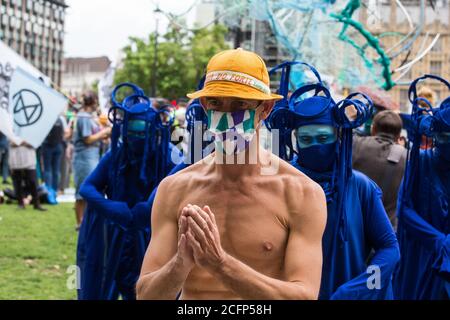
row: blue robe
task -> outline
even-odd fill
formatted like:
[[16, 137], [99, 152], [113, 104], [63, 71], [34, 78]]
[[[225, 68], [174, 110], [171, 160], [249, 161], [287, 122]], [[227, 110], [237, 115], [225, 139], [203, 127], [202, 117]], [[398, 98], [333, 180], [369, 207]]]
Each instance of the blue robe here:
[[441, 170], [433, 157], [432, 150], [421, 150], [417, 179], [413, 186], [411, 195], [405, 195], [401, 187], [398, 202], [399, 209], [398, 216], [399, 221], [397, 230], [402, 257], [394, 278], [394, 289], [396, 299], [418, 299], [423, 300], [450, 299], [450, 219], [449, 215], [450, 193], [450, 168]]
[[[329, 299], [344, 300], [380, 300], [393, 298], [391, 277], [399, 258], [399, 248], [395, 234], [382, 203], [382, 193], [378, 186], [370, 179], [354, 169], [348, 181], [345, 203], [347, 223], [346, 233], [347, 241], [343, 242], [339, 236], [339, 220], [336, 203], [336, 193], [331, 196], [331, 201], [327, 201], [327, 222], [322, 241], [323, 258], [322, 277], [319, 299], [325, 300]], [[372, 265], [379, 267], [380, 275], [380, 289], [375, 288], [370, 289], [367, 284], [374, 284], [373, 277], [377, 272], [367, 268]], [[301, 171], [307, 171], [302, 169], [295, 159], [290, 163]], [[327, 189], [327, 179], [317, 182]], [[321, 180], [316, 177], [310, 177], [314, 180]]]
[[[81, 287], [78, 291], [78, 298], [84, 300], [108, 300], [117, 299], [120, 293], [123, 299], [135, 299], [135, 284], [139, 276], [142, 263], [150, 237], [150, 216], [151, 204], [148, 200], [150, 192], [160, 181], [155, 181], [145, 189], [139, 179], [141, 165], [135, 164], [127, 167], [124, 180], [126, 184], [118, 195], [113, 189], [112, 163], [113, 159], [111, 152], [108, 152], [101, 160], [96, 168], [82, 185], [80, 192], [83, 198], [87, 201], [87, 205], [80, 230], [77, 251], [77, 264], [80, 269]], [[169, 170], [175, 166], [170, 159], [171, 151], [166, 162]]]

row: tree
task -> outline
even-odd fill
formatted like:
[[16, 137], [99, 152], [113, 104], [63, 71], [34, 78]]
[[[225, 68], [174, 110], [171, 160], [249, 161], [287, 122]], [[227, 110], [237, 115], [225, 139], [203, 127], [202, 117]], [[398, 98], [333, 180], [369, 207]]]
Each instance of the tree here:
[[90, 86], [90, 90], [97, 93], [98, 92], [98, 88], [99, 80], [95, 80]]
[[193, 67], [195, 71], [195, 78], [200, 79], [203, 75], [205, 73], [207, 64], [211, 57], [218, 52], [228, 48], [227, 44], [225, 42], [225, 37], [224, 37], [227, 32], [227, 28], [222, 25], [216, 25], [211, 29], [201, 29], [195, 32], [194, 33], [191, 39], [191, 51], [192, 57]]
[[[207, 63], [215, 53], [228, 48], [225, 42], [225, 35], [227, 30], [224, 26], [216, 25], [214, 27], [193, 32], [187, 32], [172, 25], [164, 35], [158, 41], [156, 77], [157, 96], [161, 96], [170, 99], [175, 99], [186, 96], [186, 93], [193, 91], [205, 71]], [[151, 92], [152, 77], [154, 56], [155, 34], [153, 33], [146, 39], [130, 37], [130, 44], [123, 48], [125, 56], [122, 67], [116, 71], [115, 83], [132, 82], [143, 88], [146, 93]]]

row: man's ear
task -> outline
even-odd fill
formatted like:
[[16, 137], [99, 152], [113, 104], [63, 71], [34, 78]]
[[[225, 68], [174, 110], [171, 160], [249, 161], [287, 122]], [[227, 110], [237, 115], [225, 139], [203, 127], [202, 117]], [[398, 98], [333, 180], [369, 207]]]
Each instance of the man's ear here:
[[371, 127], [371, 136], [375, 136], [377, 134], [375, 126], [372, 124]]
[[207, 111], [205, 107], [206, 103], [206, 97], [200, 97], [199, 100], [200, 104], [205, 112], [206, 114], [207, 112]]
[[200, 103], [202, 106], [203, 108], [206, 104], [206, 98], [204, 97], [200, 97], [199, 99]]
[[265, 120], [270, 114], [274, 106], [275, 102], [275, 100], [267, 100], [263, 102], [261, 106], [262, 107], [261, 118], [260, 120]]

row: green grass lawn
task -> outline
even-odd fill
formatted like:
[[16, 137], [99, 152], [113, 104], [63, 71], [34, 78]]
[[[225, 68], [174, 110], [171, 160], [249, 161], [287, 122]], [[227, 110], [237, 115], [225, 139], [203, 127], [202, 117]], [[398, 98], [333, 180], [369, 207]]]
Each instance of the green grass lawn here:
[[34, 211], [31, 205], [25, 210], [18, 210], [15, 204], [10, 205], [0, 204], [0, 299], [76, 299], [76, 290], [67, 289], [67, 281], [70, 275], [66, 272], [68, 267], [75, 264], [77, 233], [75, 229], [75, 217], [72, 203], [64, 203], [54, 206], [45, 206], [49, 210], [45, 212]]

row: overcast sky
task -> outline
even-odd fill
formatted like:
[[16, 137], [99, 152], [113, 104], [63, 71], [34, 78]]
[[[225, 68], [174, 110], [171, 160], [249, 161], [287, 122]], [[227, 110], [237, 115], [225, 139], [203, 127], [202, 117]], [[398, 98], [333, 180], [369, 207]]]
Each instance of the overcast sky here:
[[[151, 32], [155, 30], [156, 22], [156, 17], [153, 11], [158, 0], [128, 0], [124, 1], [110, 0], [65, 0], [69, 7], [67, 10], [66, 19], [65, 57], [91, 57], [95, 56], [106, 55], [113, 60], [117, 58], [119, 50], [127, 44], [127, 40], [129, 36], [145, 37]], [[164, 0], [159, 2], [161, 9], [167, 12], [171, 12], [175, 14], [179, 14], [186, 11], [195, 2], [192, 0]], [[167, 28], [168, 21], [166, 17], [159, 13], [159, 31], [162, 32]], [[195, 17], [195, 9], [187, 17], [189, 22]]]

